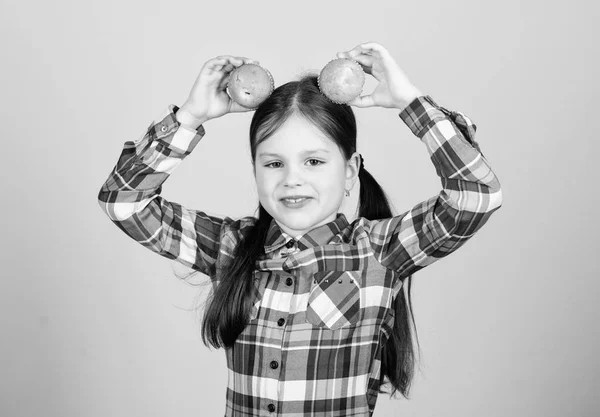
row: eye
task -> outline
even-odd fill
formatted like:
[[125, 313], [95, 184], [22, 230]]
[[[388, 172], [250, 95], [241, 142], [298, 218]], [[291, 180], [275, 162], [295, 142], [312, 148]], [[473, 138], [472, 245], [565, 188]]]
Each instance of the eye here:
[[265, 165], [265, 167], [272, 168], [278, 168], [281, 166], [273, 166], [273, 164], [281, 164], [281, 162], [276, 161]]
[[309, 160], [310, 165], [315, 166], [317, 166], [323, 163], [324, 162], [317, 159], [309, 159], [308, 162]]

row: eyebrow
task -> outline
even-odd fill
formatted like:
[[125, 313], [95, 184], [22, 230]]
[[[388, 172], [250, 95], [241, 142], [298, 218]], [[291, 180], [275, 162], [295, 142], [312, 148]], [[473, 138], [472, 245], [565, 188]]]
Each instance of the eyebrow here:
[[[319, 149], [308, 150], [302, 153], [302, 155], [306, 155], [313, 154], [320, 152], [329, 153], [330, 151], [326, 149], [322, 148], [317, 148]], [[276, 153], [265, 153], [263, 152], [258, 155], [260, 157], [280, 157], [280, 155]]]

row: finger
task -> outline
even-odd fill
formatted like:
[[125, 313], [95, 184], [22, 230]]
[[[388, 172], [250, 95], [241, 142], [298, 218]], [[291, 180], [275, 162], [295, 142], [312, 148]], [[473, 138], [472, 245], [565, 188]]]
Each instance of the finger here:
[[396, 62], [388, 50], [379, 44], [370, 42], [369, 43], [361, 44], [362, 46], [363, 53], [380, 57], [383, 61], [392, 62]]
[[359, 53], [365, 50], [365, 48], [363, 48], [364, 43], [360, 43], [348, 51], [348, 53], [353, 54], [359, 52]]
[[363, 43], [360, 45], [361, 49], [365, 50], [376, 51], [380, 53], [380, 54], [389, 55], [389, 53], [386, 48], [385, 48], [381, 45], [375, 42], [365, 42], [367, 43]]
[[237, 58], [241, 59], [244, 64], [253, 64], [260, 65], [259, 61], [253, 60], [249, 58], [245, 57], [239, 57]]
[[373, 65], [374, 59], [372, 56], [361, 54], [351, 58], [363, 66], [363, 69], [368, 67], [369, 71]]
[[220, 61], [224, 61], [227, 63], [235, 63], [242, 62], [242, 58], [231, 55], [221, 55], [214, 59], [222, 60]]
[[350, 58], [346, 58], [348, 59], [357, 62], [365, 73], [372, 75], [372, 72], [373, 58], [369, 56], [361, 55], [359, 56], [354, 57]]
[[226, 76], [232, 71], [234, 67], [232, 64], [229, 64], [221, 65], [218, 64], [214, 66], [209, 68], [211, 70], [215, 72], [224, 73], [224, 76]]
[[366, 50], [360, 47], [360, 45], [359, 45], [347, 52], [346, 54], [348, 58], [353, 58], [359, 55], [367, 55], [371, 53], [370, 50]]
[[373, 57], [366, 55], [362, 54], [351, 56], [349, 51], [345, 52], [340, 52], [336, 53], [336, 57], [340, 59], [350, 59], [355, 61], [359, 63], [364, 71], [369, 74], [371, 74], [371, 69], [373, 62]]
[[371, 95], [368, 95], [364, 96], [360, 96], [353, 100], [347, 103], [349, 105], [361, 108], [370, 107], [374, 106], [375, 104]]
[[336, 56], [339, 58], [349, 58], [356, 54], [356, 53], [361, 51], [361, 44], [360, 44], [358, 45], [357, 45], [351, 49], [345, 51], [341, 51], [337, 52]]
[[205, 67], [213, 71], [222, 71], [224, 67], [229, 64], [236, 65], [236, 64], [240, 65], [244, 62], [233, 56], [223, 55], [225, 56], [219, 56], [210, 60], [206, 62]]
[[206, 62], [204, 66], [209, 69], [214, 70], [220, 70], [223, 66], [227, 64], [227, 60], [223, 58], [218, 57], [216, 58], [210, 59], [210, 60]]
[[385, 60], [391, 59], [391, 55], [389, 53], [384, 47], [379, 44], [372, 42], [368, 42], [359, 45], [352, 49], [349, 53], [350, 57], [354, 59], [358, 56], [364, 56], [378, 58]]
[[245, 64], [251, 63], [249, 58], [241, 56], [238, 56], [240, 57], [236, 57], [242, 62], [242, 65]]
[[223, 91], [226, 95], [227, 93], [227, 91], [226, 91], [230, 77], [228, 76], [226, 76], [220, 81], [218, 90], [221, 91]]
[[243, 65], [244, 62], [242, 58], [230, 55], [222, 55], [224, 56], [220, 56], [216, 59], [219, 59], [221, 64], [224, 65], [230, 64], [234, 66], [238, 66]]
[[232, 100], [232, 102], [230, 108], [230, 112], [246, 112], [254, 110], [256, 110], [256, 108], [248, 108], [243, 106], [236, 102]]

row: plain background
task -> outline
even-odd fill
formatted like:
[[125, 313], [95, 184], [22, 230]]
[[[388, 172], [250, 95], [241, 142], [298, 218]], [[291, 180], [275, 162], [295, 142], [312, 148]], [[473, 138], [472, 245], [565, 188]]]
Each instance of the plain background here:
[[[401, 1], [337, 2], [75, 1], [2, 1], [0, 15], [2, 58], [2, 278], [0, 282], [0, 416], [223, 416], [227, 376], [224, 351], [207, 349], [200, 340], [198, 321], [192, 310], [200, 290], [175, 278], [173, 263], [135, 243], [111, 223], [98, 206], [97, 193], [116, 162], [125, 141], [137, 139], [169, 103], [182, 105], [204, 61], [228, 53], [255, 59], [272, 72], [276, 87], [323, 66], [338, 53], [365, 41], [376, 41], [387, 47], [415, 85], [445, 107], [466, 113], [478, 126], [477, 140], [503, 186], [504, 204], [476, 236], [455, 253], [414, 275], [413, 302], [422, 354], [410, 401], [380, 394], [375, 416], [596, 416], [600, 413], [599, 386], [598, 228], [597, 157], [599, 149], [595, 121], [598, 111], [598, 11], [582, 1], [560, 2]], [[206, 123], [207, 136], [164, 185], [163, 197], [209, 213], [234, 217], [252, 214], [257, 204], [247, 144], [251, 113], [230, 115]], [[355, 108], [365, 165], [386, 189], [398, 213], [439, 192], [441, 185], [425, 149], [392, 110]]]

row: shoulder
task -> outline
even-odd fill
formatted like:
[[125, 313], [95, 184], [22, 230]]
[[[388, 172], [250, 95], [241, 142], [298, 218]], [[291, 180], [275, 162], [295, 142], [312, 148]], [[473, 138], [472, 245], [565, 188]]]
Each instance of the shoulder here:
[[405, 212], [400, 215], [385, 218], [375, 219], [368, 219], [364, 217], [357, 217], [350, 226], [354, 234], [358, 235], [363, 234], [370, 237], [372, 239], [378, 240], [386, 236], [388, 237], [398, 231], [398, 227], [407, 219], [409, 212]]
[[247, 216], [235, 219], [229, 217], [225, 217], [223, 221], [225, 227], [234, 230], [242, 230], [246, 229], [255, 225], [258, 219], [253, 216]]
[[357, 246], [361, 252], [375, 257], [380, 263], [382, 254], [388, 251], [394, 251], [396, 243], [402, 233], [402, 229], [401, 225], [404, 219], [404, 215], [378, 219], [368, 219], [364, 217], [358, 217], [349, 224], [344, 234], [345, 243]]
[[236, 244], [254, 227], [258, 219], [252, 216], [245, 216], [245, 217], [234, 219], [230, 217], [225, 217], [223, 220], [223, 226], [221, 232], [221, 238], [222, 242], [224, 239]]
[[356, 217], [335, 235], [330, 243], [339, 244], [360, 245], [368, 242], [370, 232], [373, 226], [373, 222], [363, 217]]
[[362, 237], [367, 237], [371, 233], [373, 229], [377, 228], [382, 222], [389, 221], [389, 218], [384, 219], [370, 220], [364, 217], [357, 217], [347, 226], [345, 234], [349, 235], [352, 240], [359, 239]]

